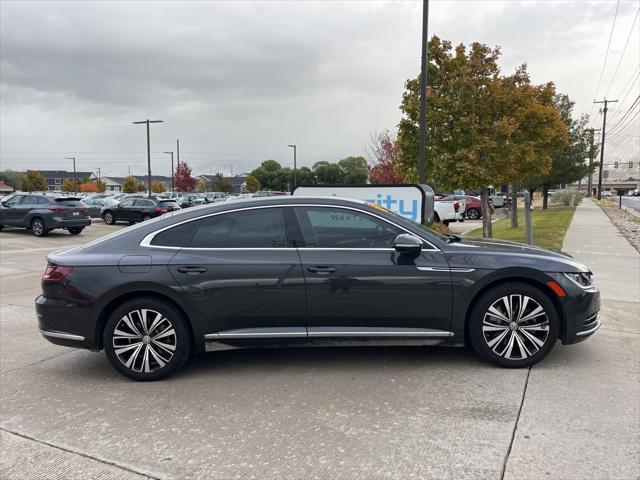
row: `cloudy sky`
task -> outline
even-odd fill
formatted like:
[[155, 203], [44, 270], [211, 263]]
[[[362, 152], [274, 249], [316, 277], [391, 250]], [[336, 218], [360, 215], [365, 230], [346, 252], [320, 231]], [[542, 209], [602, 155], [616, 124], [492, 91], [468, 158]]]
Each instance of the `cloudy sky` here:
[[[169, 157], [161, 152], [175, 150], [176, 137], [181, 140], [181, 159], [190, 163], [195, 173], [239, 173], [251, 170], [264, 159], [273, 158], [287, 165], [293, 162], [288, 144], [297, 143], [299, 163], [305, 165], [362, 154], [371, 131], [396, 128], [404, 81], [419, 72], [421, 1], [324, 1], [194, 1], [135, 2], [123, 1], [5, 1], [0, 2], [0, 96], [0, 168], [72, 169], [65, 156], [77, 156], [77, 170], [101, 170], [103, 175], [143, 174], [146, 170], [146, 143], [144, 127], [130, 122], [149, 118], [165, 120], [163, 124], [153, 125], [151, 134], [153, 173], [170, 175]], [[477, 41], [502, 47], [502, 71], [510, 73], [518, 63], [527, 62], [534, 82], [553, 81], [577, 102], [577, 112], [592, 113], [594, 126], [602, 122], [597, 108], [591, 108], [594, 97], [621, 98], [609, 111], [609, 128], [622, 121], [607, 147], [607, 158], [638, 159], [639, 116], [622, 129], [640, 107], [627, 112], [640, 93], [640, 41], [638, 11], [640, 1], [482, 1], [431, 1], [429, 31], [456, 43]], [[599, 81], [612, 30], [604, 72]]]

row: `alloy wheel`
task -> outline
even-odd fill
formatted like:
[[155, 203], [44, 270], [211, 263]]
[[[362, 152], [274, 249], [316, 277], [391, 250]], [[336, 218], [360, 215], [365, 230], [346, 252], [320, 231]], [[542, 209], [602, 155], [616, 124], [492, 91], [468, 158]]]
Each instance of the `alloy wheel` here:
[[470, 208], [466, 213], [467, 218], [471, 220], [475, 220], [479, 218], [480, 216], [479, 211], [474, 208]]
[[500, 298], [490, 305], [484, 316], [482, 326], [483, 337], [486, 344], [495, 354], [508, 360], [519, 360], [526, 359], [536, 354], [545, 344], [549, 336], [549, 318], [543, 307], [535, 300], [529, 296], [518, 294], [511, 294]]
[[38, 219], [37, 219], [32, 222], [32, 232], [37, 236], [42, 236], [44, 232], [44, 225], [42, 221]]
[[106, 213], [104, 216], [104, 220], [106, 224], [112, 224], [113, 222], [113, 215], [110, 213]]
[[121, 318], [116, 324], [113, 334], [112, 343], [115, 355], [125, 367], [135, 372], [149, 373], [160, 369], [170, 362], [175, 353], [177, 345], [177, 336], [173, 323], [165, 316], [155, 310], [147, 309], [138, 309], [130, 312]]

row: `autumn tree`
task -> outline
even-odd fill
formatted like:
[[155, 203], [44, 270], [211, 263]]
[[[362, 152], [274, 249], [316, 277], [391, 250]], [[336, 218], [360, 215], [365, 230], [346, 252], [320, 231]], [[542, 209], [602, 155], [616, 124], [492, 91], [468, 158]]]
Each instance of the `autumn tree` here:
[[397, 163], [399, 151], [396, 141], [391, 135], [389, 131], [386, 130], [382, 132], [371, 133], [369, 143], [366, 150], [370, 160], [369, 168], [369, 177], [372, 183], [383, 184], [389, 184], [404, 183], [404, 178], [400, 168], [397, 167]]
[[28, 171], [22, 178], [20, 183], [20, 187], [22, 191], [26, 191], [30, 192], [35, 191], [48, 191], [48, 184], [44, 177], [40, 173], [36, 171]]
[[122, 186], [122, 189], [123, 193], [136, 193], [137, 191], [137, 184], [136, 179], [132, 176], [128, 176], [125, 180]]
[[102, 193], [104, 193], [106, 190], [106, 182], [99, 180], [97, 180], [93, 183], [95, 183], [97, 190], [97, 192]]
[[[531, 191], [541, 188], [543, 196], [543, 209], [547, 209], [549, 188], [564, 183], [571, 183], [582, 178], [595, 170], [595, 165], [591, 165], [593, 170], [589, 173], [589, 167], [584, 160], [590, 156], [592, 131], [588, 130], [589, 116], [584, 114], [574, 119], [573, 110], [575, 103], [565, 94], [557, 94], [553, 100], [566, 127], [567, 133], [567, 145], [551, 155], [551, 167], [545, 175], [528, 175], [523, 184]], [[596, 152], [592, 152], [594, 157]]]
[[157, 194], [161, 193], [165, 191], [165, 187], [163, 183], [158, 181], [152, 181], [151, 188], [152, 192]]
[[175, 173], [174, 178], [175, 185], [178, 191], [188, 192], [192, 192], [196, 186], [196, 179], [191, 176], [192, 171], [186, 162], [181, 162], [177, 165]]
[[139, 181], [136, 186], [137, 192], [143, 192], [147, 191], [147, 184], [141, 181]]
[[[491, 216], [489, 210], [487, 186], [522, 180], [527, 172], [545, 173], [550, 167], [550, 155], [564, 144], [566, 130], [552, 101], [555, 90], [553, 84], [531, 85], [525, 66], [519, 67], [513, 75], [503, 77], [497, 63], [501, 53], [498, 47], [494, 48], [478, 43], [471, 44], [468, 48], [461, 44], [454, 48], [451, 43], [435, 36], [428, 42], [429, 58], [426, 166], [429, 181], [444, 189], [480, 189], [482, 202], [483, 236], [491, 236]], [[399, 125], [398, 144], [400, 150], [398, 161], [408, 180], [416, 182], [418, 167], [418, 122], [420, 103], [420, 78], [407, 81], [401, 109], [405, 113]]]
[[260, 183], [258, 179], [254, 176], [251, 175], [247, 176], [245, 180], [247, 192], [252, 193], [254, 193], [260, 190]]
[[80, 183], [76, 180], [70, 179], [66, 179], [63, 183], [61, 189], [64, 192], [79, 192], [80, 190]]

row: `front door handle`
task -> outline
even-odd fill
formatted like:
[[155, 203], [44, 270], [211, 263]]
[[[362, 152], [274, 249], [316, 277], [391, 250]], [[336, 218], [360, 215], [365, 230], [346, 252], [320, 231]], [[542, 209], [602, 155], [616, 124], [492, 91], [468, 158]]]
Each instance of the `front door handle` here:
[[194, 275], [207, 272], [207, 268], [203, 266], [185, 266], [183, 267], [179, 267], [177, 268], [178, 272], [187, 274]]
[[320, 274], [327, 274], [332, 273], [337, 271], [337, 267], [327, 266], [308, 266], [307, 269], [310, 272]]

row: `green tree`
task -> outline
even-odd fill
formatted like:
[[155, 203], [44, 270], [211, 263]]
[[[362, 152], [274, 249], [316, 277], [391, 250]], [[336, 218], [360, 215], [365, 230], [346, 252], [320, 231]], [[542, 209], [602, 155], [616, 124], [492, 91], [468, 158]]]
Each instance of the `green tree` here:
[[137, 191], [137, 184], [136, 179], [132, 176], [128, 176], [125, 180], [122, 186], [122, 189], [123, 193], [136, 193]]
[[353, 155], [339, 161], [338, 164], [343, 177], [342, 182], [346, 184], [359, 184], [366, 183], [368, 179], [368, 165], [366, 159], [361, 156], [354, 157]]
[[7, 184], [11, 186], [15, 189], [21, 188], [22, 180], [26, 173], [10, 170], [11, 169], [0, 172], [0, 180], [4, 181]]
[[[574, 119], [573, 110], [575, 103], [565, 94], [557, 94], [554, 99], [554, 103], [558, 109], [562, 120], [566, 127], [567, 133], [567, 145], [551, 155], [552, 162], [549, 172], [542, 176], [529, 175], [524, 184], [531, 191], [542, 188], [543, 200], [543, 209], [547, 209], [549, 189], [560, 184], [572, 183], [595, 171], [595, 165], [591, 166], [593, 171], [589, 172], [589, 167], [585, 160], [590, 154], [592, 132], [588, 130], [589, 116], [584, 114]], [[595, 150], [592, 154], [595, 158]]]
[[63, 183], [61, 190], [65, 192], [79, 192], [80, 190], [80, 185], [78, 181], [71, 179], [66, 179]]
[[197, 183], [197, 190], [200, 192], [204, 193], [206, 189], [206, 182], [204, 179], [200, 179]]
[[[314, 173], [309, 167], [304, 166], [297, 169], [297, 185], [312, 185], [316, 183], [316, 179]], [[294, 182], [292, 177], [290, 182], [293, 187]]]
[[[519, 67], [512, 76], [503, 76], [498, 66], [500, 49], [473, 42], [468, 48], [461, 44], [454, 48], [451, 43], [434, 36], [429, 42], [429, 59], [426, 167], [428, 181], [443, 189], [465, 188], [481, 188], [483, 216], [483, 235], [491, 236], [491, 218], [488, 206], [488, 185], [498, 185], [523, 178], [526, 171], [545, 172], [550, 168], [550, 154], [563, 143], [563, 126], [558, 113], [550, 101], [554, 93], [553, 84], [531, 86], [525, 67]], [[418, 163], [418, 121], [420, 105], [420, 78], [407, 81], [401, 108], [404, 114], [399, 124], [398, 145], [400, 150], [397, 161], [408, 181], [417, 181]]]
[[48, 191], [48, 186], [47, 182], [44, 178], [39, 172], [33, 171], [27, 171], [27, 173], [22, 177], [20, 185], [20, 189], [24, 191]]
[[234, 192], [234, 187], [232, 183], [231, 183], [229, 179], [225, 178], [220, 175], [219, 178], [215, 184], [215, 190], [219, 192], [232, 193]]
[[254, 177], [259, 181], [261, 188], [265, 190], [280, 191], [287, 188], [286, 186], [288, 182], [288, 171], [291, 169], [283, 169], [281, 165], [275, 160], [267, 160], [262, 162], [260, 166], [252, 171], [250, 175]]
[[258, 179], [254, 176], [252, 175], [248, 175], [245, 180], [247, 191], [250, 193], [254, 193], [260, 190], [260, 183]]
[[313, 171], [317, 184], [339, 184], [344, 183], [344, 176], [342, 171], [338, 164], [327, 162], [329, 161], [320, 161], [313, 165]]

